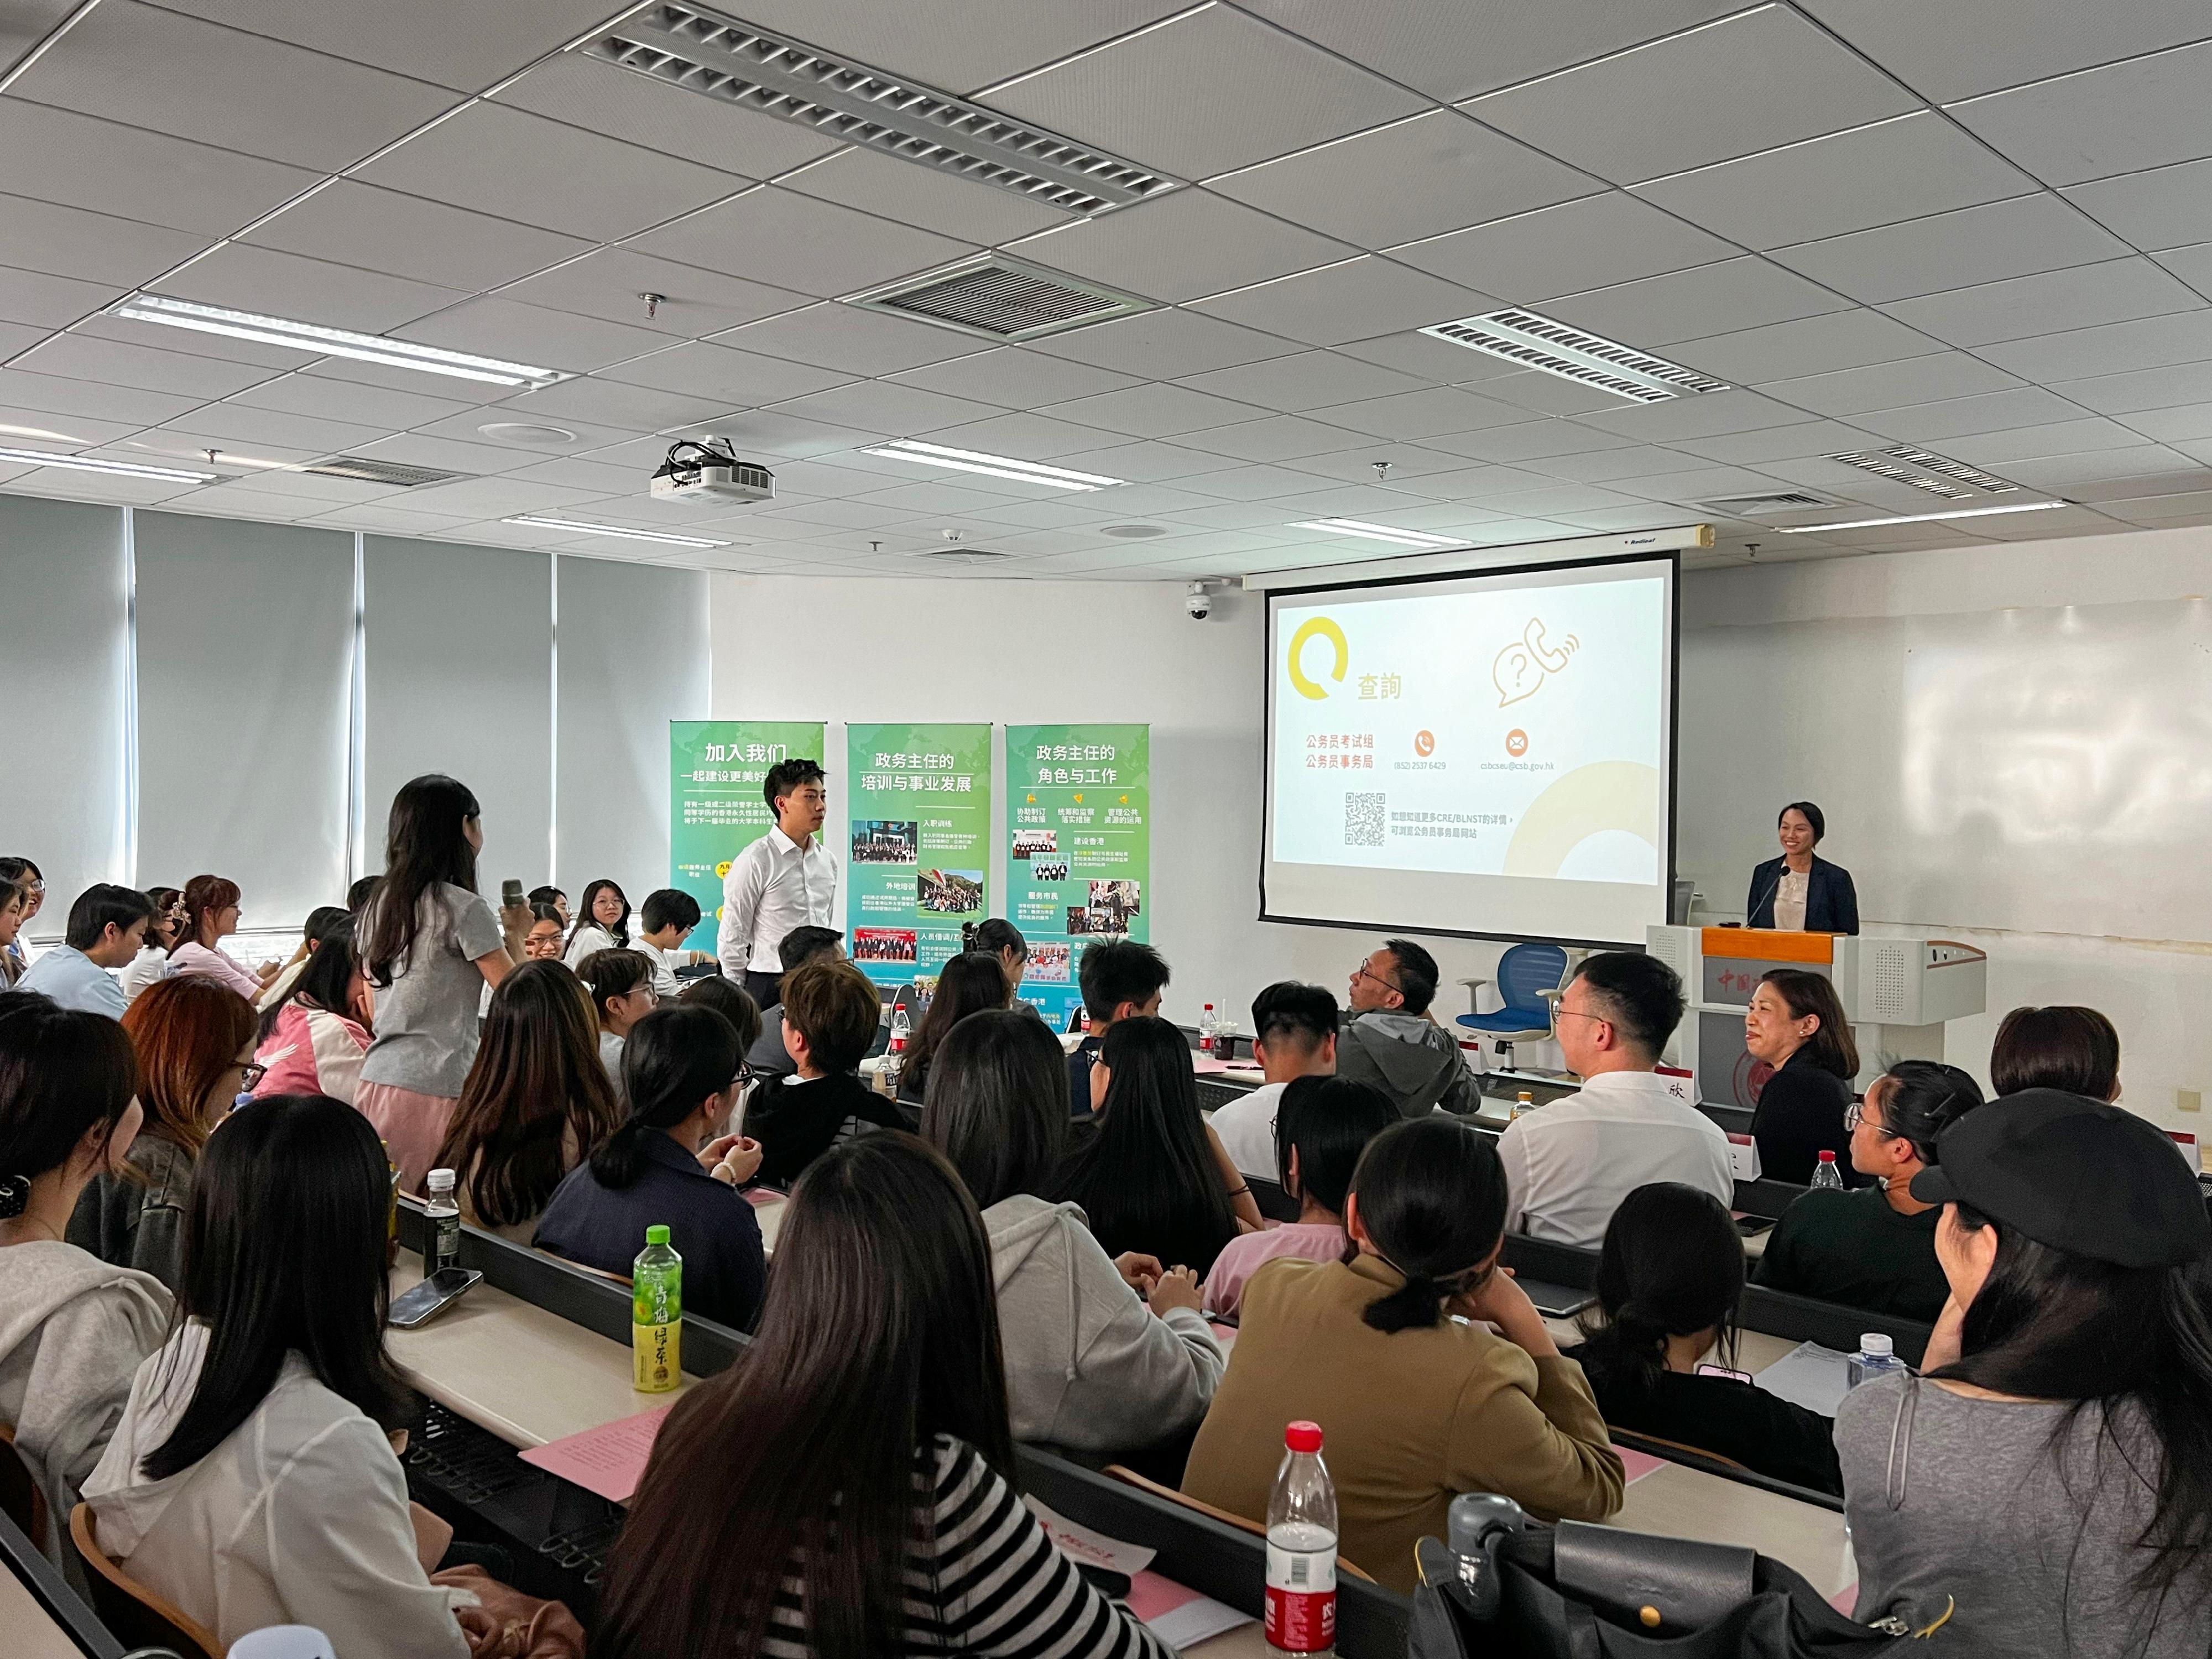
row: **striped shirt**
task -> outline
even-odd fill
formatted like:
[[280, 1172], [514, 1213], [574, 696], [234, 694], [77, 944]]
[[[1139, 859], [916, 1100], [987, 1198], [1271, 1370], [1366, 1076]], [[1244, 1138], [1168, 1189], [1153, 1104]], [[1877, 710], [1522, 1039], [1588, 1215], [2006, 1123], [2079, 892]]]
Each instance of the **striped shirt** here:
[[[1003, 1479], [966, 1443], [940, 1434], [916, 1455], [915, 1486], [933, 1493], [931, 1536], [915, 1544], [905, 1571], [903, 1653], [960, 1652], [1010, 1659], [1170, 1659], [1174, 1650], [1084, 1579]], [[762, 1651], [778, 1659], [810, 1659], [803, 1577], [788, 1574], [782, 1581]]]

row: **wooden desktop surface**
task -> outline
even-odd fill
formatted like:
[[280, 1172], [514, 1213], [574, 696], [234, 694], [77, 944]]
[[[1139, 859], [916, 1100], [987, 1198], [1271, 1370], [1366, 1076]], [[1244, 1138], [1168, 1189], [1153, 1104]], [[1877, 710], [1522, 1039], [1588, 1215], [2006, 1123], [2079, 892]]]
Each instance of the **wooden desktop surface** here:
[[[0, 1630], [9, 1632], [4, 1649], [10, 1659], [84, 1659], [83, 1652], [73, 1637], [52, 1618], [15, 1571], [0, 1566]], [[1224, 1647], [1223, 1653], [1237, 1651]]]

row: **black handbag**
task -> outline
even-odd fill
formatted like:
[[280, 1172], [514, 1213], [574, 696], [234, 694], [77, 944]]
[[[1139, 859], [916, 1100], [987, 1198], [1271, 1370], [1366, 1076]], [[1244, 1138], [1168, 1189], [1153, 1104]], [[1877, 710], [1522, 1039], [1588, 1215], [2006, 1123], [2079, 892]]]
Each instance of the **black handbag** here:
[[1795, 1570], [1745, 1547], [1675, 1539], [1573, 1522], [1548, 1527], [1526, 1521], [1510, 1500], [1485, 1496], [1458, 1500], [1452, 1515], [1455, 1550], [1429, 1537], [1416, 1550], [1421, 1577], [1409, 1631], [1407, 1659], [1468, 1659], [1507, 1655], [1540, 1659], [1863, 1659], [1911, 1638], [1899, 1625], [1863, 1626], [1838, 1613]]

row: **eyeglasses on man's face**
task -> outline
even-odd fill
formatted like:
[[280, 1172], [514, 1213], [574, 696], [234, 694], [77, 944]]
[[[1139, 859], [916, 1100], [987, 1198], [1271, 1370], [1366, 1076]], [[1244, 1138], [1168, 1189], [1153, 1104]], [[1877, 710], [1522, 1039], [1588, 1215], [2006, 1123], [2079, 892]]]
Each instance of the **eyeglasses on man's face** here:
[[1394, 992], [1401, 992], [1402, 988], [1398, 984], [1375, 973], [1370, 968], [1364, 959], [1355, 966], [1354, 979], [1366, 978]]

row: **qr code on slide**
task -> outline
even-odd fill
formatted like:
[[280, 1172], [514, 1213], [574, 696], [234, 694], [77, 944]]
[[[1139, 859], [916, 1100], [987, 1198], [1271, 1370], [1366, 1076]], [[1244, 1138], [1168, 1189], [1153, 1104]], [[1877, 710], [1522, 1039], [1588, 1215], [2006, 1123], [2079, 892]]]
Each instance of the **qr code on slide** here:
[[1348, 847], [1381, 848], [1384, 843], [1386, 793], [1380, 792], [1365, 793], [1347, 793], [1345, 796], [1345, 844]]

